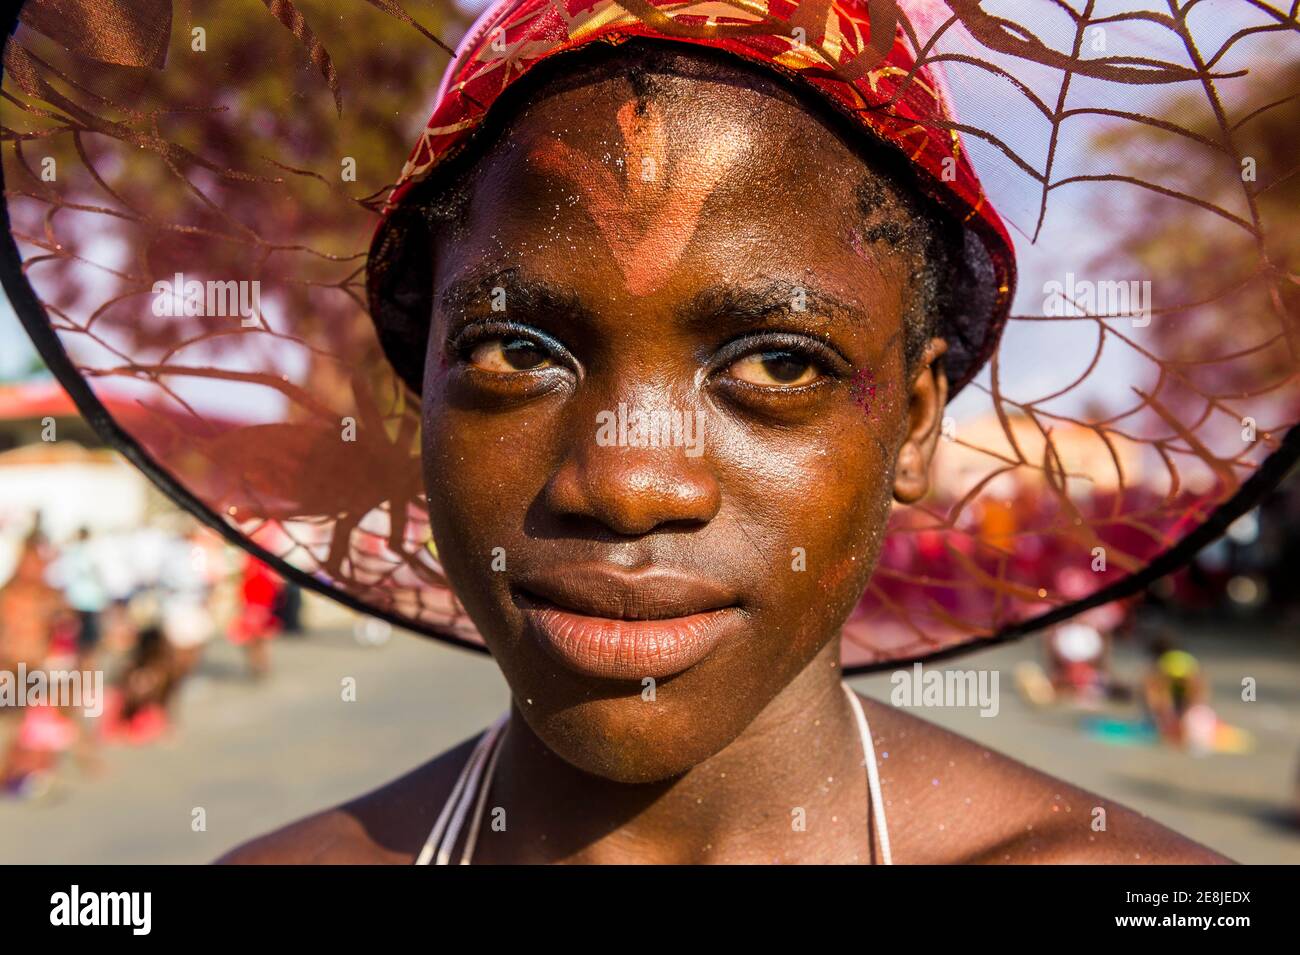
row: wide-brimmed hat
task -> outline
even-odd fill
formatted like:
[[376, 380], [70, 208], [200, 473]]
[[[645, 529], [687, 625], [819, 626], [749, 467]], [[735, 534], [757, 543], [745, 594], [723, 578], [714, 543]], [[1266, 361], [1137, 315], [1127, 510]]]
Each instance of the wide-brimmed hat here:
[[850, 669], [892, 666], [1012, 637], [1138, 591], [1216, 537], [1277, 481], [1300, 453], [1300, 328], [1297, 324], [1293, 89], [1298, 33], [1283, 11], [1243, 0], [1218, 19], [1183, 11], [1084, 11], [1045, 1], [1018, 5], [1016, 23], [967, 1], [815, 0], [505, 0], [484, 11], [453, 53], [442, 39], [465, 28], [454, 6], [413, 15], [391, 0], [237, 6], [216, 2], [37, 0], [23, 4], [4, 58], [5, 289], [41, 353], [93, 426], [183, 506], [290, 577], [349, 605], [429, 635], [480, 649], [483, 644], [444, 578], [424, 510], [418, 389], [428, 331], [430, 223], [416, 201], [462, 174], [515, 93], [594, 45], [677, 44], [746, 63], [828, 110], [864, 147], [905, 159], [921, 192], [959, 224], [965, 238], [940, 328], [951, 345], [945, 366], [953, 386], [929, 497], [894, 511], [876, 575], [844, 630], [843, 659]]
[[878, 4], [883, 20], [873, 35], [869, 7], [855, 4], [795, 3], [756, 8], [673, 5], [660, 7], [650, 4], [608, 4], [574, 0], [528, 0], [493, 4], [471, 28], [443, 80], [432, 113], [388, 200], [368, 258], [367, 286], [371, 313], [391, 364], [416, 389], [422, 376], [432, 291], [427, 280], [430, 252], [427, 217], [410, 201], [421, 185], [436, 193], [440, 172], [482, 132], [493, 105], [521, 79], [559, 56], [601, 43], [616, 45], [647, 39], [723, 51], [788, 79], [819, 105], [828, 105], [852, 122], [856, 134], [906, 155], [925, 193], [953, 212], [968, 236], [951, 280], [961, 288], [940, 323], [949, 347], [944, 361], [952, 395], [961, 389], [993, 352], [1005, 320], [1014, 284], [1014, 253], [1004, 225], [982, 191], [945, 102], [937, 77], [915, 61], [893, 4]]

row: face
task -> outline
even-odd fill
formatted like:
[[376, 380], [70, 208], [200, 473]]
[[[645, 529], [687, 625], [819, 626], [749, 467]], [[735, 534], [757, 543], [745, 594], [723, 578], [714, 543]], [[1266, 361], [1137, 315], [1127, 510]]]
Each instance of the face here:
[[435, 249], [434, 312], [423, 392], [424, 466], [434, 538], [449, 580], [500, 665], [527, 724], [553, 751], [582, 770], [618, 781], [651, 781], [677, 776], [725, 747], [832, 642], [870, 577], [892, 500], [923, 495], [946, 385], [929, 364], [943, 349], [937, 340], [917, 366], [905, 367], [902, 324], [914, 263], [882, 243], [863, 243], [855, 188], [870, 171], [836, 136], [779, 91], [713, 80], [656, 76], [657, 94], [641, 102], [618, 77], [547, 94], [522, 110], [476, 170], [465, 226]]

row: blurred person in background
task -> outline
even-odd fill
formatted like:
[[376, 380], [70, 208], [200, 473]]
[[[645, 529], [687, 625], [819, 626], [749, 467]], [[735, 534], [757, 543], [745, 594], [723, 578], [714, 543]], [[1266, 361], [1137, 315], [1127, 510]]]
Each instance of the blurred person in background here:
[[171, 723], [168, 710], [177, 684], [173, 650], [159, 625], [149, 624], [141, 628], [126, 665], [108, 694], [102, 723], [104, 740], [142, 746], [155, 741], [166, 733]]
[[167, 562], [161, 581], [161, 625], [163, 634], [171, 649], [174, 684], [173, 693], [194, 672], [202, 658], [204, 649], [214, 633], [215, 623], [211, 609], [213, 591], [221, 573], [219, 544], [193, 521], [187, 521], [188, 532], [174, 542], [175, 557]]
[[[38, 521], [29, 535], [24, 540], [13, 576], [0, 590], [0, 669], [18, 675], [20, 665], [29, 673], [49, 666], [75, 663], [76, 621], [61, 592], [46, 581], [50, 566], [50, 549]], [[25, 796], [37, 796], [48, 790], [48, 785], [61, 753], [73, 745], [77, 735], [77, 724], [51, 706], [0, 707], [0, 786], [7, 792]]]
[[24, 539], [13, 575], [0, 589], [0, 668], [13, 671], [19, 662], [35, 668], [44, 660], [55, 624], [67, 614], [67, 606], [62, 594], [45, 580], [49, 567], [48, 545], [37, 527]]
[[1109, 679], [1109, 646], [1107, 636], [1095, 626], [1083, 621], [1075, 621], [1054, 628], [1047, 637], [1051, 681], [1057, 693], [1067, 695], [1086, 705], [1104, 699]]
[[[1017, 687], [1029, 702], [1036, 705], [1046, 705], [1061, 702], [1093, 710], [1107, 701], [1132, 695], [1130, 688], [1116, 678], [1112, 670], [1112, 646], [1117, 635], [1122, 635], [1132, 622], [1135, 602], [1120, 600], [1092, 608], [1065, 622], [1053, 627], [1043, 635], [1042, 645], [1046, 669], [1031, 661], [1024, 661], [1015, 668]], [[1067, 568], [1057, 575], [1057, 584], [1062, 593], [1076, 598], [1086, 593], [1086, 571], [1075, 568]]]
[[77, 654], [80, 666], [92, 669], [102, 634], [101, 617], [109, 602], [107, 591], [89, 528], [83, 526], [78, 531], [74, 539], [65, 546], [50, 568], [51, 581], [61, 589], [67, 603], [75, 613], [78, 621]]
[[269, 643], [281, 631], [282, 623], [276, 612], [283, 586], [279, 578], [263, 562], [248, 554], [244, 559], [241, 575], [240, 600], [238, 612], [228, 632], [228, 638], [234, 644], [243, 648], [249, 672], [256, 679], [263, 679], [270, 671]]
[[1190, 653], [1173, 647], [1165, 640], [1158, 640], [1152, 647], [1152, 666], [1144, 680], [1144, 700], [1149, 714], [1162, 739], [1174, 745], [1197, 751], [1209, 751], [1213, 746], [1214, 715], [1208, 704], [1209, 692], [1199, 661]]
[[127, 663], [115, 682], [105, 721], [105, 737], [138, 745], [158, 740], [174, 722], [174, 703], [187, 678], [195, 671], [216, 628], [210, 606], [214, 586], [222, 577], [220, 544], [185, 514], [168, 514], [154, 520], [151, 526], [131, 536], [125, 547], [132, 555], [136, 576], [130, 582], [127, 618]]
[[286, 634], [302, 635], [305, 631], [302, 619], [302, 595], [301, 588], [291, 581], [281, 579], [279, 596], [275, 608], [275, 614], [281, 625], [282, 632]]

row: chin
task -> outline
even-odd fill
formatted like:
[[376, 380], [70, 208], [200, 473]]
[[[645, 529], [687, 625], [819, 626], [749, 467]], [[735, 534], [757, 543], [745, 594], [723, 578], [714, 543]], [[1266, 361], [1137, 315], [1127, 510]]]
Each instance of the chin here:
[[660, 783], [683, 775], [729, 745], [747, 725], [749, 714], [718, 713], [707, 697], [680, 698], [669, 681], [659, 685], [654, 703], [643, 699], [639, 687], [629, 686], [621, 695], [610, 695], [606, 686], [582, 701], [558, 703], [535, 697], [532, 704], [518, 707], [536, 736], [556, 755], [583, 772], [615, 782], [634, 784]]

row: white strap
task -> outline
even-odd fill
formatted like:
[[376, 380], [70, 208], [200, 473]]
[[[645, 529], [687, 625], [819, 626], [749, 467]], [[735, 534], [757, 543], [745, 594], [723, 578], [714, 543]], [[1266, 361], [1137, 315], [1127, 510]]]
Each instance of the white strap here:
[[461, 771], [456, 782], [415, 863], [419, 865], [439, 864], [445, 865], [449, 864], [450, 846], [458, 836], [463, 819], [466, 800], [476, 795], [477, 781], [487, 750], [492, 747], [508, 716], [507, 711], [482, 734]]
[[[471, 801], [474, 805], [469, 829], [459, 863], [465, 865], [470, 864], [480, 828], [488, 794], [501, 748], [498, 742], [509, 715], [507, 711], [480, 738], [460, 774], [454, 787], [416, 861], [416, 865], [449, 865], [454, 845], [459, 838]], [[880, 843], [882, 864], [892, 865], [892, 857], [874, 743], [866, 716], [857, 695], [845, 684], [841, 684], [853, 709], [862, 744], [867, 772], [871, 808]]]
[[457, 803], [447, 830], [436, 854], [434, 864], [441, 866], [450, 865], [453, 849], [460, 836], [469, 807], [478, 795], [481, 785], [481, 779], [484, 765], [496, 739], [496, 735], [499, 730], [499, 724], [495, 724], [484, 737], [481, 746], [477, 747], [471, 758], [468, 778], [463, 793]]
[[497, 761], [503, 747], [499, 740], [492, 748], [490, 757], [487, 763], [482, 783], [479, 787], [478, 795], [462, 856], [460, 860], [460, 865], [470, 865], [481, 825], [487, 799], [495, 772]]
[[864, 761], [867, 769], [870, 799], [876, 829], [879, 835], [882, 865], [893, 865], [888, 831], [886, 821], [884, 803], [882, 798], [875, 749], [868, 722], [857, 694], [850, 689], [847, 684], [842, 684], [854, 711], [864, 751]]

